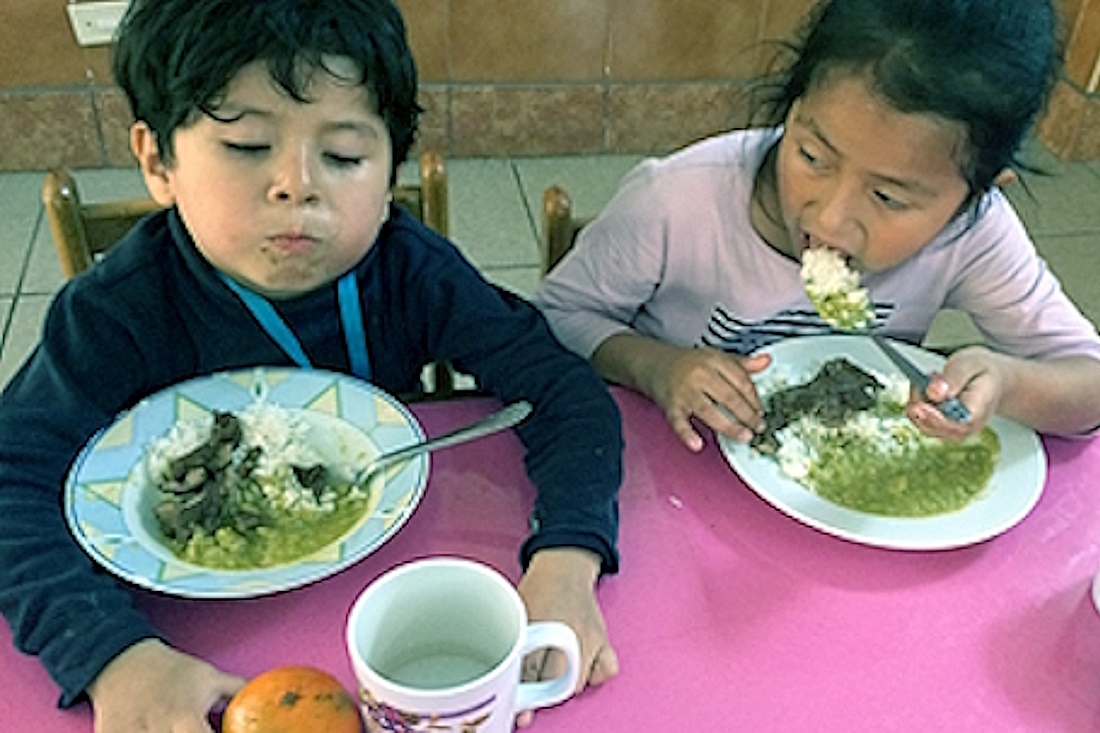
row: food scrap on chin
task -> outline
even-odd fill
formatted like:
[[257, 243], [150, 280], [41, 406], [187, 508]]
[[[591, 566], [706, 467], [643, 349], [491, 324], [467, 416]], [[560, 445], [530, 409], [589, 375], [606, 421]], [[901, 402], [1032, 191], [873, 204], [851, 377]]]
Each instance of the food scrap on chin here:
[[813, 247], [802, 252], [801, 277], [808, 297], [821, 318], [836, 329], [847, 331], [864, 330], [872, 324], [874, 313], [868, 291], [859, 285], [859, 273], [850, 268], [840, 253], [827, 247]]

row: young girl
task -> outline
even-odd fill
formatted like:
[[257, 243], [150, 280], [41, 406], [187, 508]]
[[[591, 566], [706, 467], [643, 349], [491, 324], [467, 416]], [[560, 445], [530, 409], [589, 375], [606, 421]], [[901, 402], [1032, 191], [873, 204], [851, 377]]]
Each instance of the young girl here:
[[692, 418], [741, 441], [763, 427], [761, 404], [750, 378], [770, 363], [755, 350], [781, 338], [829, 331], [813, 311], [800, 278], [800, 256], [811, 247], [835, 248], [861, 275], [875, 306], [874, 329], [895, 338], [919, 343], [939, 309], [951, 307], [970, 313], [987, 343], [955, 352], [927, 391], [932, 403], [955, 395], [972, 411], [969, 423], [950, 422], [931, 403], [914, 396], [908, 415], [924, 432], [953, 440], [977, 431], [997, 412], [1041, 431], [1072, 436], [1100, 425], [1100, 342], [1095, 329], [1068, 300], [994, 181], [1017, 162], [1018, 146], [1043, 107], [1058, 67], [1057, 16], [1050, 3], [1033, 0], [912, 0], [898, 4], [874, 0], [826, 0], [811, 15], [791, 65], [781, 74], [762, 110], [771, 126], [719, 135], [661, 160], [647, 160], [627, 175], [607, 208], [581, 234], [575, 247], [543, 284], [536, 297], [560, 341], [591, 360], [606, 379], [638, 389], [660, 404], [683, 443], [696, 452], [704, 444]]

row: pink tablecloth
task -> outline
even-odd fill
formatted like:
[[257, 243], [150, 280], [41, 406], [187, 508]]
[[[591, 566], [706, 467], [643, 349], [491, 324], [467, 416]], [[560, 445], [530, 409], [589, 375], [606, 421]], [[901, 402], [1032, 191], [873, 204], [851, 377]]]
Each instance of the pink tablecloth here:
[[[1036, 509], [1022, 524], [998, 538], [966, 549], [915, 553], [870, 548], [825, 535], [777, 512], [737, 480], [713, 444], [696, 457], [680, 446], [653, 405], [633, 393], [616, 389], [627, 441], [625, 482], [621, 494], [621, 574], [603, 580], [598, 594], [623, 668], [619, 677], [535, 718], [531, 733], [647, 731], [826, 731], [1079, 732], [1100, 730], [1100, 619], [1089, 597], [1090, 581], [1100, 562], [1100, 441], [1045, 440], [1050, 460], [1048, 485]], [[282, 663], [309, 663], [329, 670], [354, 687], [342, 640], [344, 618], [358, 591], [386, 569], [415, 557], [444, 553], [476, 557], [518, 578], [517, 552], [534, 492], [525, 479], [518, 440], [510, 432], [435, 454], [427, 495], [405, 528], [375, 554], [333, 578], [273, 597], [236, 601], [190, 601], [139, 593], [139, 602], [179, 646], [245, 676]], [[56, 711], [57, 689], [35, 661], [13, 651], [7, 627], [0, 627], [0, 731], [91, 731], [89, 706]], [[428, 434], [438, 434], [492, 409], [488, 399], [415, 406]]]

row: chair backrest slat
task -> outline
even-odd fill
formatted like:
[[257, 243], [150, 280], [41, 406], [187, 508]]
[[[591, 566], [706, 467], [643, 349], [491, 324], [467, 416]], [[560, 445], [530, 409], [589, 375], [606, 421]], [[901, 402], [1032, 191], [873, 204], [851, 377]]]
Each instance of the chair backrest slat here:
[[592, 220], [587, 217], [574, 217], [572, 209], [572, 201], [566, 190], [558, 185], [552, 185], [544, 190], [542, 205], [542, 230], [540, 240], [540, 267], [542, 276], [547, 275], [573, 246], [581, 229]]

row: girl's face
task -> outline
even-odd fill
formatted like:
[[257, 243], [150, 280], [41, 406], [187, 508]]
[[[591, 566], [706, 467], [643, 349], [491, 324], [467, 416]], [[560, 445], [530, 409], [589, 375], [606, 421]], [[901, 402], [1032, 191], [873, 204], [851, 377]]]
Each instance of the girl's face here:
[[888, 268], [909, 258], [932, 239], [960, 209], [970, 190], [956, 162], [965, 139], [963, 127], [929, 115], [901, 113], [870, 91], [860, 76], [851, 74], [825, 77], [791, 107], [775, 159], [778, 202], [782, 212], [783, 230], [771, 238], [773, 246], [798, 259], [808, 247], [830, 246], [849, 258], [858, 269], [873, 271]]
[[[271, 298], [286, 298], [305, 293], [338, 277], [362, 257], [375, 240], [388, 211], [392, 151], [387, 128], [370, 104], [367, 89], [346, 79], [358, 79], [358, 71], [349, 60], [328, 58], [325, 62], [339, 77], [317, 70], [306, 91], [308, 102], [295, 101], [275, 85], [262, 62], [248, 64], [232, 79], [218, 108], [174, 132], [174, 160], [151, 170], [142, 163], [150, 189], [161, 203], [176, 205], [199, 250], [213, 266], [244, 285]], [[143, 134], [140, 130], [132, 138], [140, 160]], [[146, 127], [144, 145], [154, 144]]]

